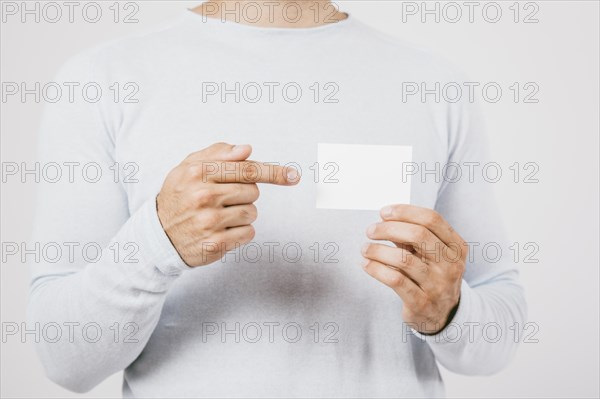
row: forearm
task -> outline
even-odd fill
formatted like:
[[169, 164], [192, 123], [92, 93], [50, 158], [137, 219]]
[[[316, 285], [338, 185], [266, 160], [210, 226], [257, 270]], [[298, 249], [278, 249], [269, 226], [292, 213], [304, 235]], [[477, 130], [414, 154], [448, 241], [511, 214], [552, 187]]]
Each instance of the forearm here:
[[[170, 244], [160, 225], [152, 201], [148, 201], [125, 224], [106, 247], [98, 261], [87, 265], [77, 272], [51, 273], [38, 273], [32, 283], [29, 310], [29, 323], [39, 323], [40, 328], [51, 325], [61, 327], [62, 335], [59, 340], [42, 338], [37, 345], [38, 352], [49, 377], [57, 383], [69, 389], [80, 392], [87, 391], [107, 377], [127, 367], [142, 351], [157, 324], [168, 289], [186, 267]], [[130, 256], [116, 256], [110, 247], [132, 243], [138, 251]]]
[[488, 375], [497, 372], [506, 366], [516, 351], [518, 344], [518, 329], [522, 329], [526, 318], [526, 308], [524, 294], [522, 287], [516, 283], [516, 279], [506, 277], [490, 283], [471, 287], [463, 280], [461, 288], [461, 299], [457, 311], [449, 325], [436, 335], [425, 336], [412, 329], [412, 333], [425, 340], [429, 345], [440, 363], [449, 370], [457, 373], [469, 375]]

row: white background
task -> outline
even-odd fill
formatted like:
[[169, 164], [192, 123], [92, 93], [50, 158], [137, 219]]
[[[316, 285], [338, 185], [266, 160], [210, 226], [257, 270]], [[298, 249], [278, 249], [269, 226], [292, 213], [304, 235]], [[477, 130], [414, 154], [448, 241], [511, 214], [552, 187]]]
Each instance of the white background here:
[[[537, 184], [514, 183], [505, 178], [498, 186], [503, 211], [514, 242], [539, 244], [538, 263], [521, 263], [522, 280], [526, 287], [529, 304], [529, 321], [538, 324], [537, 343], [523, 344], [511, 365], [497, 376], [473, 378], [444, 373], [449, 397], [599, 397], [599, 232], [598, 228], [599, 73], [599, 6], [597, 1], [538, 1], [537, 23], [515, 23], [510, 1], [498, 1], [504, 13], [499, 23], [492, 24], [482, 19], [481, 4], [474, 14], [475, 22], [468, 23], [467, 8], [463, 7], [463, 19], [457, 23], [435, 22], [432, 16], [423, 24], [418, 14], [403, 22], [401, 1], [339, 1], [342, 10], [381, 30], [445, 55], [477, 82], [499, 82], [505, 88], [516, 82], [536, 82], [540, 89], [537, 104], [514, 103], [508, 90], [498, 104], [484, 103], [484, 111], [496, 161], [502, 164], [536, 162], [540, 167]], [[197, 4], [193, 2], [163, 1], [139, 1], [138, 24], [113, 23], [108, 17], [96, 24], [85, 23], [79, 16], [76, 23], [20, 22], [19, 17], [10, 17], [1, 27], [1, 81], [49, 82], [59, 66], [69, 56], [93, 45], [152, 26]], [[120, 397], [121, 375], [115, 375], [85, 395], [71, 394], [47, 380], [31, 346], [13, 337], [1, 346], [1, 393], [3, 397]], [[43, 103], [8, 101], [1, 104], [1, 154], [3, 162], [34, 161], [35, 136]], [[20, 242], [29, 240], [32, 221], [31, 214], [35, 184], [22, 184], [14, 179], [2, 185], [1, 232], [3, 242]], [[1, 317], [3, 323], [24, 322], [28, 288], [28, 270], [25, 265], [11, 260], [1, 266]], [[102, 2], [106, 12], [111, 2]]]

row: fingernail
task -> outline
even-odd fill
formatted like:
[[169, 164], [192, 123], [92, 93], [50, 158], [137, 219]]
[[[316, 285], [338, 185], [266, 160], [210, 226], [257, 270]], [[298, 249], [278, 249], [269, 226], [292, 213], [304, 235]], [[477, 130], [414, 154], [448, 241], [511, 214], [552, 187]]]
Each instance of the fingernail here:
[[248, 145], [236, 145], [232, 147], [231, 151], [237, 154], [240, 154], [248, 150], [251, 147]]
[[367, 266], [370, 262], [370, 260], [365, 258], [361, 261], [361, 265], [363, 268]]
[[385, 217], [389, 217], [392, 216], [392, 207], [390, 206], [385, 206], [381, 211], [381, 215]]
[[371, 225], [367, 230], [367, 235], [372, 236], [370, 235], [374, 234], [376, 227], [375, 223], [374, 225]]
[[299, 176], [298, 172], [295, 168], [291, 168], [291, 167], [287, 169], [287, 171], [286, 175], [288, 182], [295, 183], [297, 180]]
[[366, 254], [368, 249], [370, 245], [369, 243], [366, 243], [362, 245], [361, 249], [361, 253], [364, 255]]

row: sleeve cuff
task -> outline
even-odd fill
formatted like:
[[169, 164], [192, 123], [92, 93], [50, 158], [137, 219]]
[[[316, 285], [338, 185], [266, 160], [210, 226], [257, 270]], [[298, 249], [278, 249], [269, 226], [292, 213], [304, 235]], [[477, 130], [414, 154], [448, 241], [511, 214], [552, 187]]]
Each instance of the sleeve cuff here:
[[181, 258], [163, 229], [157, 213], [156, 202], [156, 197], [154, 196], [144, 203], [139, 211], [140, 221], [142, 225], [141, 231], [144, 236], [146, 245], [142, 249], [142, 255], [149, 263], [154, 265], [158, 270], [167, 275], [179, 275], [184, 271], [192, 269]]
[[461, 287], [461, 294], [458, 308], [453, 318], [445, 328], [436, 334], [432, 335], [424, 335], [411, 327], [412, 333], [422, 340], [432, 345], [444, 345], [459, 342], [462, 337], [462, 333], [471, 320], [469, 320], [471, 313], [473, 291], [469, 286], [465, 280], [462, 280]]

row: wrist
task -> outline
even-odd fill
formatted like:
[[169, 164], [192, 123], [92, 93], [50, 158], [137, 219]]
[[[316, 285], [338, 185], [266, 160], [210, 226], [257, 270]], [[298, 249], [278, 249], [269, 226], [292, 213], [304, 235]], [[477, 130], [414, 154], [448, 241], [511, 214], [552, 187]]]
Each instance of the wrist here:
[[436, 327], [440, 325], [441, 325], [441, 327], [436, 329], [437, 330], [433, 332], [429, 332], [417, 331], [421, 334], [425, 336], [431, 336], [439, 334], [442, 331], [451, 323], [455, 316], [459, 307], [460, 303], [460, 295], [456, 303], [450, 310], [442, 323], [435, 323]]

